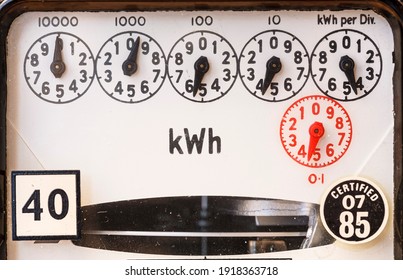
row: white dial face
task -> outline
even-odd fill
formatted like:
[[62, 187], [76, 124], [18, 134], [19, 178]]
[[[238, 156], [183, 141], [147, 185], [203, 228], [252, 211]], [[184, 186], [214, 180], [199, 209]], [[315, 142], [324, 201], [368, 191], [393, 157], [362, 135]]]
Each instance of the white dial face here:
[[378, 83], [382, 72], [382, 56], [377, 46], [371, 38], [366, 34], [356, 30], [343, 29], [332, 32], [324, 36], [317, 44], [312, 54], [312, 75], [316, 84], [323, 93], [338, 100], [353, 100], [361, 98], [371, 93]]
[[190, 100], [198, 102], [208, 102], [216, 100], [222, 97], [229, 92], [233, 85], [237, 76], [237, 57], [233, 48], [227, 40], [219, 34], [208, 31], [197, 31], [186, 35], [177, 41], [170, 52], [168, 61], [169, 77], [172, 85], [179, 94]]
[[[394, 89], [394, 35], [387, 20], [371, 10], [309, 11], [288, 10], [258, 11], [250, 8], [242, 11], [218, 10], [214, 11], [70, 12], [25, 12], [15, 19], [7, 36], [7, 190], [11, 189], [11, 171], [29, 171], [80, 170], [81, 207], [125, 201], [154, 198], [207, 196], [216, 197], [250, 197], [307, 203], [319, 206], [327, 189], [344, 178], [366, 178], [373, 182], [393, 208], [396, 148], [394, 144], [401, 133], [394, 121], [401, 122]], [[12, 201], [16, 202], [21, 232], [30, 232], [32, 224], [39, 225], [36, 237], [45, 232], [52, 233], [52, 226], [67, 219], [74, 224], [70, 209], [76, 187], [54, 189], [23, 191], [14, 201], [8, 191], [7, 206], [10, 214]], [[8, 218], [8, 258], [134, 258], [151, 256], [130, 247], [137, 242], [125, 243], [125, 252], [102, 251], [102, 240], [91, 250], [66, 241], [46, 246], [11, 240], [12, 214]], [[330, 228], [351, 240], [363, 240], [360, 224], [373, 225], [371, 213], [365, 218], [358, 208], [349, 208], [355, 195], [343, 194], [345, 201], [336, 200], [329, 191], [328, 204], [344, 207], [342, 219], [336, 224], [326, 221]], [[355, 250], [359, 258], [393, 258], [393, 223], [389, 218], [381, 234], [369, 246]], [[257, 257], [324, 258], [350, 258], [350, 248], [330, 241], [331, 254], [321, 248], [261, 254]], [[262, 237], [270, 240], [265, 231], [244, 246], [248, 252], [262, 248], [288, 248], [289, 243], [255, 243]], [[115, 222], [109, 224], [125, 229], [126, 238], [140, 238], [145, 233]], [[253, 220], [255, 228], [270, 222], [258, 215]], [[164, 216], [168, 220], [183, 218], [180, 211]], [[82, 234], [87, 234], [91, 216], [88, 211]], [[228, 227], [226, 234], [237, 234], [236, 239], [245, 232]], [[172, 231], [162, 229], [159, 235], [168, 238]], [[167, 254], [157, 244], [155, 253]], [[107, 235], [112, 237], [114, 228], [107, 228]], [[76, 172], [72, 172], [68, 180], [74, 181]], [[300, 237], [307, 232], [293, 232]], [[202, 200], [200, 208], [209, 202]], [[100, 210], [93, 215], [107, 212]]]
[[244, 47], [240, 56], [240, 74], [243, 82], [248, 91], [253, 95], [261, 99], [268, 101], [280, 101], [288, 99], [294, 96], [301, 91], [308, 78], [309, 72], [309, 60], [307, 51], [301, 41], [293, 35], [284, 31], [278, 30], [267, 30], [251, 38], [249, 42]]
[[165, 55], [157, 42], [148, 35], [132, 31], [128, 31], [117, 34], [108, 39], [102, 47], [97, 56], [97, 70], [98, 80], [107, 95], [119, 101], [126, 103], [136, 103], [146, 100], [156, 94], [161, 87], [164, 81], [166, 69]]
[[85, 42], [74, 34], [62, 32], [54, 32], [44, 35], [36, 40], [29, 49], [25, 57], [24, 64], [24, 74], [27, 82], [33, 93], [44, 100], [54, 103], [67, 103], [77, 99], [87, 92], [93, 80], [95, 71], [94, 66], [94, 58], [91, 51]]

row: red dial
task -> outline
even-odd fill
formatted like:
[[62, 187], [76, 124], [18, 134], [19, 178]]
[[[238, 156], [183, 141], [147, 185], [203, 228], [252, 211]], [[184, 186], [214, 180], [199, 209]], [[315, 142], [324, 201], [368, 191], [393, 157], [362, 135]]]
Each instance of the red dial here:
[[310, 167], [324, 167], [334, 163], [344, 155], [350, 144], [352, 137], [352, 126], [350, 118], [346, 110], [337, 102], [329, 97], [321, 96], [308, 96], [300, 99], [293, 103], [287, 110], [283, 116], [280, 127], [280, 135], [282, 144], [288, 155], [300, 164]]

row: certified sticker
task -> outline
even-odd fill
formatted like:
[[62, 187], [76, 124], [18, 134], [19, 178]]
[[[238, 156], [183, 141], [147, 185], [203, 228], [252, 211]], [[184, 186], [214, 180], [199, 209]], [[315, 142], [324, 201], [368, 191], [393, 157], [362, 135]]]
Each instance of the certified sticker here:
[[13, 240], [50, 240], [73, 239], [79, 238], [80, 188], [80, 171], [12, 171], [12, 202]]
[[374, 183], [366, 179], [357, 177], [342, 180], [330, 187], [323, 197], [320, 207], [320, 211], [322, 222], [329, 233], [337, 239], [346, 243], [353, 244], [358, 244], [368, 242], [377, 237], [382, 231], [387, 223], [388, 215], [388, 205], [381, 188]]

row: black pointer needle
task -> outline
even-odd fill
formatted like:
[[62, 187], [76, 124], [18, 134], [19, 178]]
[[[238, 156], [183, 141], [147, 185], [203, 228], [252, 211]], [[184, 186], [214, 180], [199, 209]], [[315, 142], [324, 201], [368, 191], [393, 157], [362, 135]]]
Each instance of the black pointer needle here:
[[344, 72], [347, 78], [349, 83], [355, 94], [357, 94], [357, 85], [355, 77], [354, 70], [355, 64], [352, 58], [351, 58], [347, 55], [341, 57], [339, 64], [340, 69]]
[[56, 78], [60, 78], [63, 74], [65, 71], [65, 65], [62, 59], [62, 55], [63, 43], [62, 39], [58, 36], [57, 35], [55, 42], [55, 46], [53, 60], [50, 66], [50, 70]]
[[122, 67], [124, 75], [129, 76], [133, 75], [137, 70], [137, 57], [139, 46], [140, 41], [140, 37], [137, 37], [136, 41], [134, 43], [133, 47], [132, 47], [129, 55], [125, 61], [123, 62]]
[[207, 57], [203, 56], [200, 56], [196, 61], [194, 65], [195, 73], [194, 79], [193, 96], [194, 97], [196, 96], [199, 89], [200, 89], [201, 83], [205, 74], [207, 73], [209, 69], [209, 65]]
[[281, 62], [279, 58], [275, 56], [273, 56], [267, 61], [266, 66], [266, 71], [264, 80], [263, 85], [261, 91], [262, 91], [262, 95], [264, 95], [271, 83], [275, 75], [281, 70], [282, 66]]

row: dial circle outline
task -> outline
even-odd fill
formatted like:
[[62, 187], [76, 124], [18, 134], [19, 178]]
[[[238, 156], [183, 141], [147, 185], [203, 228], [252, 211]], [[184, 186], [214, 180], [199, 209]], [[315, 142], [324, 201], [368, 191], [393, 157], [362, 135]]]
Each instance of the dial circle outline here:
[[[168, 73], [168, 78], [172, 86], [179, 95], [191, 101], [199, 103], [207, 103], [215, 101], [222, 98], [230, 92], [236, 81], [238, 74], [238, 65], [239, 61], [235, 50], [229, 41], [221, 35], [215, 32], [207, 30], [195, 30], [184, 35], [177, 40], [172, 47], [168, 55], [167, 61]], [[219, 38], [220, 42], [225, 42], [228, 46], [232, 54], [230, 53], [231, 58], [235, 59], [234, 64], [235, 62], [235, 69], [234, 67], [235, 73], [230, 73], [230, 80], [232, 79], [231, 83], [224, 93], [222, 93], [216, 97], [211, 99], [205, 100], [202, 98], [199, 100], [186, 96], [186, 91], [184, 92], [180, 91], [172, 80], [174, 76], [172, 74], [171, 76], [172, 68], [169, 63], [173, 60], [173, 52], [177, 46], [181, 42], [185, 42], [185, 38], [199, 33], [202, 35], [205, 33], [210, 34]], [[199, 54], [203, 54], [200, 51]], [[192, 66], [192, 72], [193, 70], [193, 64]]]
[[[29, 87], [34, 94], [41, 99], [47, 102], [55, 104], [66, 104], [74, 101], [78, 99], [84, 95], [88, 91], [92, 84], [96, 74], [96, 70], [94, 57], [92, 52], [90, 48], [86, 42], [79, 37], [74, 34], [68, 32], [58, 31], [48, 33], [42, 36], [35, 41], [30, 47], [24, 57], [24, 77]], [[69, 99], [66, 101], [60, 101], [62, 100], [55, 101], [44, 98], [42, 93], [39, 94], [35, 88], [31, 84], [29, 81], [32, 78], [27, 76], [27, 63], [29, 55], [37, 43], [41, 43], [45, 37], [49, 37], [54, 35], [58, 36], [63, 35], [69, 36], [75, 38], [75, 42], [83, 44], [86, 49], [89, 53], [88, 59], [92, 62], [92, 66], [90, 67], [92, 72], [88, 77], [89, 82], [86, 88], [79, 94], [74, 98]], [[48, 74], [51, 75], [50, 69]], [[50, 67], [51, 63], [50, 62], [48, 66]]]
[[[280, 139], [283, 147], [287, 154], [296, 162], [306, 167], [317, 168], [325, 167], [335, 163], [341, 158], [342, 158], [347, 151], [352, 141], [353, 131], [351, 119], [348, 113], [342, 105], [337, 101], [329, 97], [320, 95], [309, 95], [311, 96], [306, 96], [299, 99], [289, 106], [285, 112], [280, 123]], [[292, 133], [285, 134], [284, 131], [289, 129], [284, 128], [293, 110], [300, 108], [302, 103], [311, 102], [313, 103], [319, 100], [323, 100], [329, 103], [328, 107], [332, 106], [334, 115], [336, 113], [335, 108], [341, 109], [339, 113], [347, 127], [346, 135], [341, 136], [345, 143], [335, 156], [331, 155], [329, 160], [324, 162], [308, 160], [301, 160], [298, 154], [298, 147], [290, 147], [285, 138], [290, 136]], [[305, 138], [309, 135], [309, 127], [317, 120], [313, 119], [309, 119], [301, 126], [304, 130], [299, 133], [304, 133]], [[325, 127], [325, 132], [323, 136], [327, 138], [334, 136], [335, 135], [329, 135], [328, 125], [333, 118], [327, 120]], [[309, 139], [305, 139], [302, 144], [307, 146]], [[332, 134], [335, 132], [331, 130]], [[296, 139], [298, 139], [296, 134]]]
[[[325, 229], [335, 239], [347, 244], [355, 245], [367, 243], [377, 238], [384, 230], [388, 221], [389, 215], [389, 204], [381, 185], [365, 177], [357, 176], [346, 176], [348, 177], [341, 178], [329, 185], [321, 197], [320, 204], [319, 215]], [[336, 218], [339, 218], [341, 213], [347, 211], [356, 215], [364, 210], [369, 210], [370, 220], [375, 223], [376, 229], [373, 229], [373, 223], [371, 224], [368, 236], [359, 237], [355, 232], [352, 236], [346, 237], [341, 236], [339, 232], [335, 233], [335, 224], [342, 223]], [[331, 192], [344, 184], [348, 184], [352, 183], [362, 183], [374, 190], [373, 194], [378, 195], [380, 199], [373, 201], [363, 200], [364, 203], [359, 210], [356, 204], [350, 210], [342, 206], [341, 200], [352, 192], [342, 194], [336, 198], [332, 197]], [[353, 193], [363, 194], [362, 190], [353, 190]], [[375, 212], [377, 217], [373, 218]], [[381, 215], [384, 218], [380, 219]], [[360, 226], [358, 223], [356, 226]]]
[[[242, 82], [247, 91], [253, 96], [267, 102], [279, 102], [284, 101], [290, 99], [294, 97], [303, 89], [309, 78], [311, 72], [310, 69], [310, 59], [308, 51], [302, 41], [297, 37], [291, 33], [283, 30], [277, 29], [269, 29], [271, 30], [266, 30], [259, 33], [250, 38], [247, 42], [243, 47], [241, 53], [239, 57], [239, 61], [238, 65], [239, 69], [238, 72], [240, 76]], [[276, 100], [276, 96], [272, 99], [265, 98], [256, 94], [256, 91], [252, 91], [248, 85], [246, 84], [244, 79], [242, 76], [246, 76], [246, 73], [243, 75], [241, 68], [242, 68], [242, 58], [245, 57], [244, 52], [249, 44], [254, 41], [257, 41], [257, 37], [267, 33], [273, 33], [274, 36], [277, 33], [282, 33], [286, 35], [286, 36], [290, 36], [292, 42], [297, 41], [300, 46], [301, 46], [304, 53], [302, 53], [302, 57], [306, 57], [306, 61], [305, 63], [306, 69], [304, 70], [305, 74], [301, 74], [304, 79], [302, 84], [299, 89], [289, 96], [288, 97]], [[266, 64], [266, 60], [264, 60], [264, 64]], [[261, 75], [263, 77], [265, 76]]]
[[[133, 104], [140, 103], [149, 99], [157, 94], [163, 85], [166, 77], [167, 71], [166, 66], [167, 62], [165, 54], [159, 43], [154, 38], [147, 34], [142, 32], [136, 31], [122, 31], [108, 38], [103, 44], [97, 54], [95, 62], [96, 70], [97, 68], [96, 74], [98, 83], [103, 90], [106, 95], [117, 101], [127, 104]], [[117, 98], [112, 94], [109, 93], [101, 82], [102, 77], [100, 76], [98, 62], [99, 64], [100, 55], [105, 46], [109, 43], [112, 42], [114, 38], [125, 34], [137, 34], [144, 37], [148, 38], [148, 42], [153, 42], [159, 50], [161, 55], [161, 59], [164, 59], [160, 64], [164, 66], [160, 68], [164, 70], [163, 76], [157, 75], [162, 79], [159, 84], [156, 90], [151, 94], [145, 98], [142, 98], [138, 100], [131, 100], [127, 101]], [[118, 71], [123, 71], [120, 66]], [[123, 65], [124, 60], [120, 61]]]
[[[311, 73], [312, 78], [315, 84], [320, 91], [327, 96], [339, 101], [353, 101], [358, 100], [365, 97], [371, 93], [376, 87], [381, 79], [383, 67], [383, 62], [381, 53], [378, 47], [374, 41], [370, 37], [364, 33], [360, 31], [352, 29], [338, 29], [327, 34], [321, 38], [315, 46], [312, 52], [310, 57]], [[325, 41], [329, 41], [328, 37], [335, 34], [341, 32], [346, 34], [349, 32], [356, 33], [363, 37], [364, 41], [368, 40], [375, 48], [376, 52], [375, 57], [379, 57], [379, 73], [374, 74], [375, 82], [372, 86], [366, 93], [355, 98], [348, 99], [346, 94], [345, 98], [341, 98], [333, 94], [329, 94], [329, 90], [324, 90], [323, 87], [319, 85], [317, 79], [315, 78], [317, 75], [314, 71], [313, 60], [315, 56], [315, 52], [320, 44]], [[341, 72], [337, 63], [333, 67], [337, 72], [340, 71], [339, 76], [341, 76]], [[354, 92], [350, 93], [354, 95]]]

